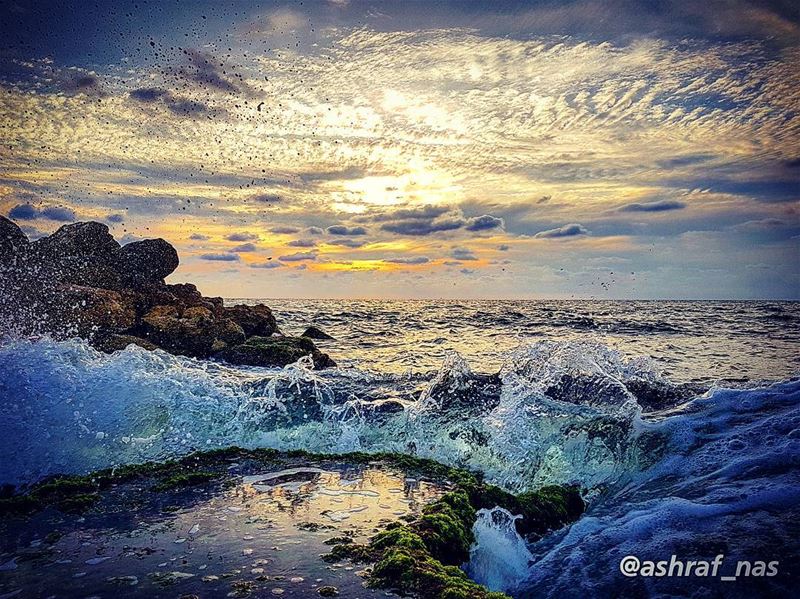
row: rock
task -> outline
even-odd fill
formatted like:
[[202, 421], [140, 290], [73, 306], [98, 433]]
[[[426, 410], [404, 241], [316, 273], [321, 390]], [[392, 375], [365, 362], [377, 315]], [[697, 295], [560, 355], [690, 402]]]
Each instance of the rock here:
[[15, 265], [18, 257], [29, 247], [30, 243], [24, 233], [17, 225], [7, 218], [0, 216], [0, 267], [7, 265]]
[[153, 282], [162, 280], [175, 271], [179, 264], [179, 257], [173, 246], [166, 241], [160, 239], [148, 239], [127, 244], [118, 251], [118, 261], [120, 272], [130, 282], [146, 281]]
[[273, 314], [270, 308], [262, 304], [252, 306], [244, 305], [237, 305], [223, 308], [222, 313], [224, 317], [232, 320], [242, 327], [247, 337], [255, 336], [268, 337], [277, 332], [277, 323]]
[[142, 329], [147, 340], [172, 353], [202, 358], [207, 357], [211, 354], [215, 339], [213, 314], [205, 308], [190, 308], [185, 318], [181, 317], [178, 309], [174, 306], [162, 306], [155, 307], [142, 318]]
[[53, 234], [38, 240], [33, 244], [38, 252], [56, 259], [71, 257], [105, 257], [110, 262], [121, 247], [109, 232], [106, 225], [96, 222], [79, 222], [62, 226]]
[[118, 290], [123, 289], [122, 278], [115, 264], [120, 247], [108, 231], [108, 226], [95, 222], [80, 222], [63, 226], [50, 236], [42, 238], [32, 243], [26, 267], [37, 274], [39, 278], [90, 287]]
[[326, 354], [319, 351], [310, 339], [302, 337], [264, 337], [256, 336], [248, 339], [245, 343], [234, 346], [217, 353], [214, 357], [233, 364], [270, 367], [282, 367], [293, 363], [305, 356], [311, 355], [316, 369], [321, 369], [336, 366], [335, 362]]
[[311, 325], [303, 332], [301, 336], [313, 339], [322, 340], [331, 340], [335, 338], [313, 325]]
[[317, 589], [318, 594], [323, 597], [335, 597], [339, 595], [339, 591], [336, 587], [332, 586], [324, 586]]
[[150, 351], [159, 349], [156, 345], [144, 339], [132, 335], [118, 334], [105, 334], [98, 335], [91, 341], [91, 345], [100, 351], [107, 353], [111, 353], [122, 350], [133, 344]]
[[89, 337], [98, 332], [122, 332], [134, 326], [136, 316], [133, 307], [122, 294], [111, 290], [75, 285], [62, 285], [57, 290], [57, 296], [52, 317], [55, 331], [67, 334], [76, 334], [82, 337]]
[[228, 319], [223, 319], [217, 322], [216, 329], [216, 338], [224, 343], [228, 346], [232, 346], [244, 343], [246, 336], [242, 327], [232, 320]]

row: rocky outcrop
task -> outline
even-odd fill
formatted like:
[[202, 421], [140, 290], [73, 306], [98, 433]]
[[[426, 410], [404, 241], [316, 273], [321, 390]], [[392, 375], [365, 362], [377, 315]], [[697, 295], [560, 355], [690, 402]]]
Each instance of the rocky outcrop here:
[[310, 325], [300, 336], [319, 340], [333, 340], [333, 337], [314, 325]]
[[274, 337], [260, 337], [256, 336], [248, 339], [245, 343], [225, 349], [216, 354], [219, 359], [236, 364], [256, 366], [284, 366], [295, 362], [304, 356], [311, 355], [315, 368], [319, 369], [331, 367], [336, 365], [328, 355], [319, 351], [310, 339], [302, 337], [298, 338], [278, 336]]
[[163, 239], [148, 239], [120, 246], [103, 223], [81, 222], [63, 226], [51, 235], [30, 243], [20, 228], [10, 220], [0, 217], [0, 334], [34, 335], [48, 334], [57, 338], [82, 337], [102, 351], [114, 352], [132, 343], [149, 350], [161, 349], [171, 353], [199, 358], [219, 358], [231, 363], [264, 366], [284, 366], [310, 354], [317, 369], [336, 365], [328, 356], [319, 351], [310, 339], [280, 336], [276, 320], [269, 307], [261, 304], [225, 306], [221, 297], [204, 297], [193, 284], [166, 284], [165, 279], [180, 265], [176, 249]]

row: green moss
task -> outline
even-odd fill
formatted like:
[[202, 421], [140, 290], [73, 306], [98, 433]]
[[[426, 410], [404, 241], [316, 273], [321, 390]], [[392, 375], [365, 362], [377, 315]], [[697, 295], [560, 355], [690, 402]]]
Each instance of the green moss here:
[[217, 476], [211, 472], [199, 471], [201, 472], [190, 472], [183, 474], [177, 474], [162, 480], [157, 484], [152, 487], [152, 490], [160, 492], [200, 485], [214, 479]]

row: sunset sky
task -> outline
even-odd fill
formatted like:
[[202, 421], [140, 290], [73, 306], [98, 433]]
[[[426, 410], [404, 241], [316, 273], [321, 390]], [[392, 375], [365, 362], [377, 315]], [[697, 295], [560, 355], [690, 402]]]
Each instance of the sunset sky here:
[[795, 2], [690, 1], [658, 2], [389, 2], [345, 0], [261, 3], [243, 2], [18, 2], [0, 2], [0, 209], [34, 238], [74, 220], [103, 220], [121, 242], [162, 236], [178, 248], [182, 264], [170, 281], [193, 281], [204, 293], [229, 297], [686, 298], [800, 298], [800, 10]]

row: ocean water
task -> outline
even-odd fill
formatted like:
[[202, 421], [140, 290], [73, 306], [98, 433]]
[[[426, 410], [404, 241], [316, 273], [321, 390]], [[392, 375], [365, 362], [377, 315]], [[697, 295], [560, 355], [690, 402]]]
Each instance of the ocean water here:
[[[318, 344], [340, 364], [338, 369], [314, 372], [305, 360], [282, 369], [240, 368], [132, 348], [110, 355], [99, 354], [81, 341], [5, 340], [0, 345], [0, 481], [21, 485], [55, 472], [79, 472], [126, 463], [174, 457], [195, 450], [233, 445], [338, 452], [355, 450], [408, 452], [480, 471], [489, 480], [517, 492], [552, 483], [573, 483], [583, 487], [590, 508], [578, 522], [531, 545], [516, 537], [511, 523], [515, 514], [484, 512], [476, 525], [477, 542], [467, 569], [474, 578], [517, 597], [594, 596], [764, 596], [786, 594], [796, 583], [800, 541], [800, 304], [773, 302], [404, 302], [266, 300], [275, 310], [282, 330], [295, 334], [312, 322], [337, 338]], [[779, 575], [736, 580], [625, 577], [618, 571], [621, 558], [631, 554], [643, 560], [710, 559], [725, 554], [724, 570], [734, 569], [738, 559], [779, 561]], [[655, 400], [641, 388], [660, 390]]]

